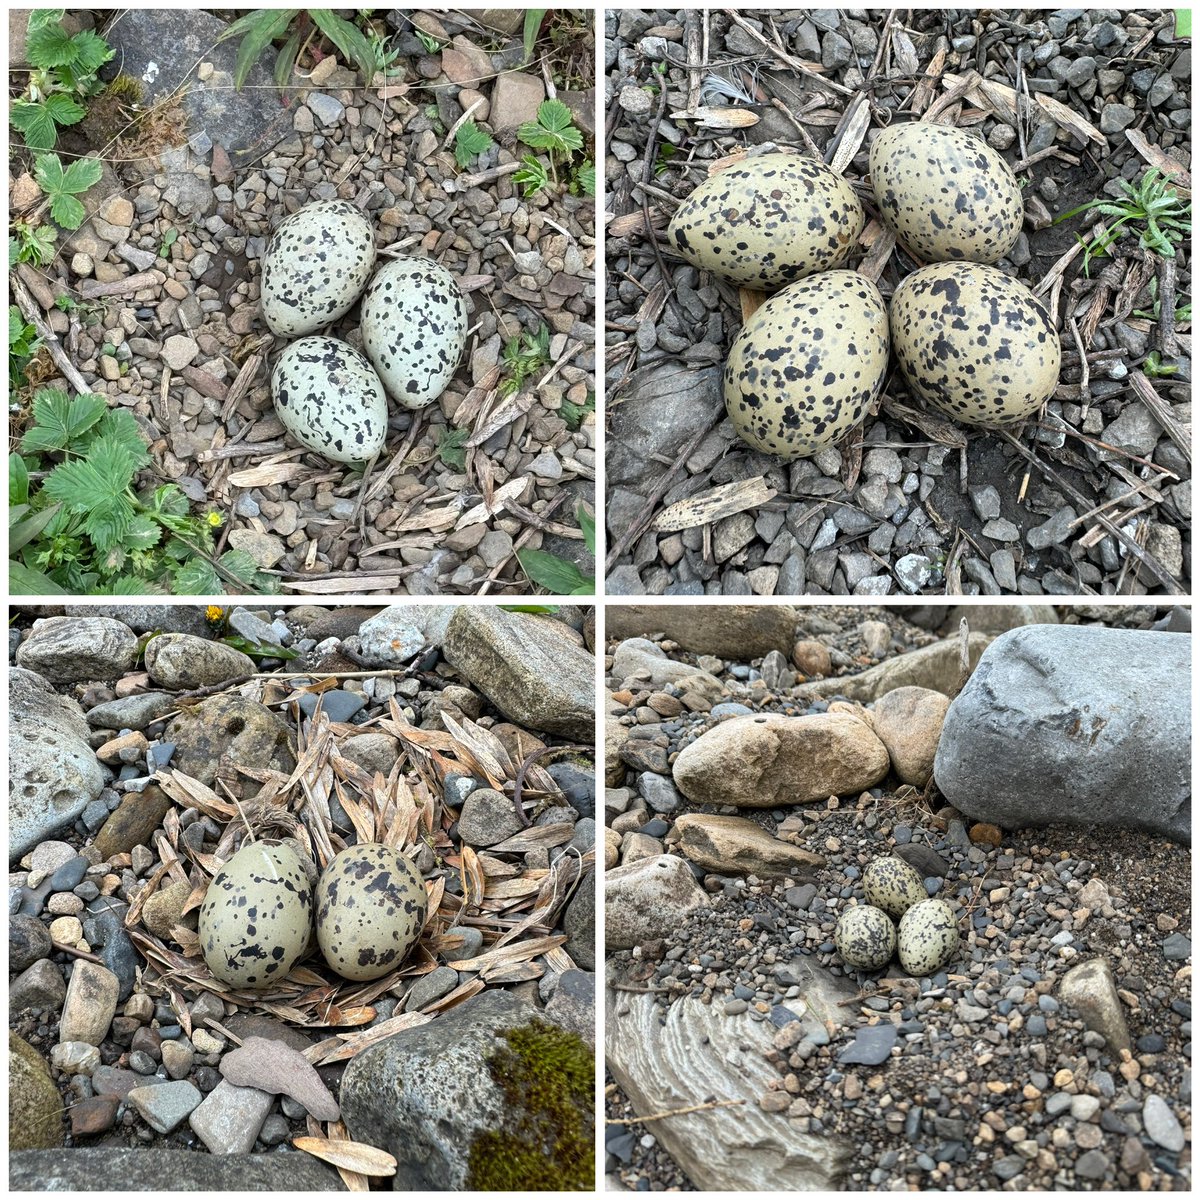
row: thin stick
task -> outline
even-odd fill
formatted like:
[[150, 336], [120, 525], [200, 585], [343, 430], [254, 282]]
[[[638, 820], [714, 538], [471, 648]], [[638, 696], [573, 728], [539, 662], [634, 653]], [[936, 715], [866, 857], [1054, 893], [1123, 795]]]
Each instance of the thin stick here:
[[726, 1100], [713, 1101], [674, 1110], [669, 1110], [645, 1116], [636, 1116], [632, 1118], [619, 1119], [615, 1118], [606, 1118], [606, 1124], [612, 1125], [629, 1123], [631, 1121], [641, 1124], [660, 1120], [675, 1116], [727, 1107], [744, 1106], [746, 1102], [743, 1098]]
[[92, 390], [84, 380], [81, 374], [67, 356], [56, 334], [45, 320], [42, 313], [25, 285], [16, 274], [10, 274], [10, 287], [17, 304], [26, 320], [34, 326], [56, 365], [64, 377], [75, 391], [81, 394], [89, 394]]

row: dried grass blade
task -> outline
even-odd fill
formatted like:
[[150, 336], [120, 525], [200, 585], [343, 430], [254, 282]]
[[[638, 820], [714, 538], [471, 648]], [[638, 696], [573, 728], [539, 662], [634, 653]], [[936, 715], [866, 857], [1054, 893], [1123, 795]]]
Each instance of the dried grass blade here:
[[518, 500], [525, 491], [530, 482], [530, 476], [521, 476], [502, 485], [495, 493], [490, 501], [476, 506], [462, 515], [457, 522], [456, 529], [462, 529], [471, 525], [482, 523], [503, 511], [510, 500]]
[[344, 1167], [370, 1177], [395, 1176], [397, 1163], [394, 1157], [377, 1148], [358, 1143], [336, 1141], [313, 1137], [297, 1137], [291, 1142], [295, 1147], [338, 1167]]
[[483, 870], [476, 853], [471, 847], [464, 844], [462, 851], [460, 871], [466, 907], [478, 908], [483, 900], [487, 883]]
[[170, 798], [185, 807], [193, 807], [223, 823], [227, 823], [238, 817], [236, 807], [221, 799], [216, 792], [199, 781], [176, 770], [164, 770], [156, 773], [153, 780]]
[[516, 420], [530, 409], [537, 397], [535, 391], [516, 392], [504, 399], [485, 415], [481, 415], [473, 431], [463, 444], [468, 448], [481, 445], [502, 428]]
[[311, 469], [299, 463], [265, 464], [230, 474], [227, 481], [234, 487], [247, 488], [270, 486], [295, 480], [311, 474]]
[[829, 166], [839, 174], [843, 174], [859, 150], [870, 124], [871, 116], [871, 106], [865, 94], [860, 93], [853, 101], [853, 113], [847, 119], [844, 132]]
[[432, 1019], [426, 1014], [418, 1012], [408, 1012], [388, 1019], [368, 1030], [352, 1034], [339, 1035], [316, 1044], [304, 1052], [305, 1056], [313, 1066], [320, 1066], [352, 1058], [365, 1049], [398, 1033], [419, 1027]]
[[700, 106], [692, 113], [681, 110], [670, 115], [673, 120], [693, 120], [700, 126], [713, 129], [727, 130], [751, 127], [758, 124], [761, 118], [749, 108], [732, 106]]
[[[369, 1177], [346, 1167], [339, 1166], [337, 1169], [348, 1190], [358, 1192], [369, 1192]], [[326, 1127], [328, 1139], [333, 1142], [344, 1143], [352, 1142], [343, 1121], [339, 1120], [327, 1123]]]
[[427, 1006], [425, 1012], [431, 1014], [442, 1013], [484, 990], [485, 985], [482, 979], [477, 977], [460, 985], [441, 999]]
[[490, 848], [495, 852], [506, 853], [524, 853], [528, 851], [543, 848], [549, 849], [569, 842], [574, 832], [574, 825], [565, 822], [531, 827]]
[[494, 948], [472, 959], [454, 961], [447, 964], [455, 969], [478, 972], [486, 978], [487, 973], [500, 967], [528, 961], [566, 942], [566, 935], [552, 935]]

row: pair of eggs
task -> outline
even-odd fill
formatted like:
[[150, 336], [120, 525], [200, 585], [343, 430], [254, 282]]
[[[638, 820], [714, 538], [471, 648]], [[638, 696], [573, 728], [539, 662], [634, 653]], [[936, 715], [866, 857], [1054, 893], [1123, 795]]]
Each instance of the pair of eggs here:
[[961, 130], [919, 123], [887, 129], [874, 140], [870, 158], [876, 199], [882, 217], [910, 253], [931, 263], [906, 277], [894, 293], [890, 315], [874, 283], [842, 268], [857, 244], [865, 220], [862, 206], [847, 181], [822, 163], [778, 153], [753, 158], [707, 179], [682, 204], [669, 225], [667, 238], [687, 260], [743, 286], [767, 291], [786, 284], [748, 319], [731, 346], [724, 375], [724, 394], [731, 421], [744, 440], [761, 451], [791, 458], [808, 456], [834, 444], [861, 421], [884, 387], [890, 342], [909, 387], [932, 407], [962, 422], [997, 426], [1022, 419], [1038, 409], [1057, 386], [1061, 344], [1046, 312], [1029, 290], [991, 265], [1014, 245], [1024, 216], [1019, 187], [1007, 164], [991, 147]]
[[863, 872], [863, 891], [867, 902], [845, 910], [836, 924], [834, 943], [845, 964], [867, 972], [885, 968], [897, 952], [904, 972], [916, 977], [930, 976], [953, 959], [960, 945], [957, 921], [949, 904], [942, 900], [929, 898], [919, 874], [906, 861], [893, 856], [872, 861]]
[[[267, 326], [278, 335], [299, 338], [285, 349], [272, 372], [271, 391], [279, 419], [296, 440], [336, 462], [366, 463], [383, 448], [387, 432], [388, 396], [406, 408], [419, 409], [437, 400], [454, 374], [465, 346], [468, 318], [466, 302], [451, 273], [434, 261], [408, 257], [389, 260], [372, 276], [376, 260], [374, 227], [364, 213], [348, 200], [311, 203], [283, 220], [270, 239], [262, 262], [261, 307]], [[361, 297], [360, 327], [365, 354], [341, 339], [316, 334], [346, 314]]]
[[318, 948], [328, 965], [343, 978], [355, 981], [376, 980], [400, 965], [420, 937], [427, 910], [427, 896], [420, 875], [399, 852], [379, 844], [353, 845], [333, 857], [314, 886], [299, 854], [286, 842], [254, 842], [239, 849], [212, 879], [199, 912], [199, 936], [204, 959], [214, 977], [231, 987], [261, 991], [283, 980], [311, 947], [314, 933]]

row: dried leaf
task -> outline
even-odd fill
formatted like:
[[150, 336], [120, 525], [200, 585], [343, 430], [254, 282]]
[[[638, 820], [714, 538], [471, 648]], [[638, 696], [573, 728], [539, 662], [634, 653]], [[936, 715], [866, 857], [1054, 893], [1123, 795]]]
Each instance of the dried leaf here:
[[904, 30], [893, 27], [891, 35], [891, 40], [895, 64], [899, 73], [906, 75], [915, 75], [919, 68], [919, 62], [913, 41]]
[[545, 848], [549, 849], [569, 842], [574, 833], [574, 825], [563, 822], [539, 826], [531, 826], [503, 842], [491, 847], [493, 852], [510, 853], [525, 853], [531, 850]]
[[678, 531], [714, 522], [769, 502], [778, 494], [767, 485], [763, 476], [721, 485], [671, 505], [660, 512], [652, 523], [652, 530], [662, 533]]
[[536, 393], [532, 391], [518, 392], [500, 400], [486, 415], [481, 414], [472, 433], [463, 444], [468, 448], [481, 445], [502, 428], [528, 412], [536, 399]]
[[363, 1050], [394, 1035], [427, 1024], [431, 1018], [427, 1015], [419, 1012], [408, 1012], [390, 1018], [369, 1029], [358, 1033], [342, 1035], [318, 1043], [304, 1052], [307, 1059], [316, 1067], [353, 1058]]
[[681, 111], [670, 114], [673, 120], [692, 120], [702, 127], [722, 130], [748, 128], [758, 124], [761, 118], [749, 108], [729, 106], [698, 106], [694, 112]]
[[[338, 1172], [349, 1191], [362, 1192], [369, 1192], [369, 1182], [368, 1177], [346, 1167], [338, 1166]], [[340, 1119], [326, 1124], [327, 1136], [330, 1141], [342, 1143], [349, 1143], [351, 1139], [344, 1123]]]
[[312, 474], [312, 469], [300, 463], [282, 463], [265, 464], [230, 474], [228, 481], [232, 486], [242, 488], [266, 487], [292, 481]]
[[871, 106], [865, 94], [859, 94], [853, 102], [853, 113], [848, 116], [842, 137], [835, 153], [829, 165], [837, 174], [843, 174], [859, 150], [871, 122]]
[[464, 513], [457, 522], [456, 529], [460, 529], [489, 520], [504, 510], [510, 500], [516, 501], [523, 495], [530, 482], [530, 476], [521, 476], [502, 485], [495, 493], [491, 501], [478, 505]]
[[395, 1176], [397, 1163], [395, 1158], [386, 1152], [365, 1144], [310, 1137], [297, 1137], [291, 1142], [295, 1147], [336, 1166], [343, 1167], [369, 1177]]
[[482, 903], [486, 886], [486, 879], [477, 855], [471, 847], [464, 844], [462, 851], [460, 873], [465, 903], [468, 908], [478, 908]]
[[562, 934], [537, 938], [492, 949], [470, 960], [457, 960], [447, 964], [455, 969], [477, 972], [487, 980], [490, 972], [535, 958], [553, 948], [564, 944], [567, 939]]

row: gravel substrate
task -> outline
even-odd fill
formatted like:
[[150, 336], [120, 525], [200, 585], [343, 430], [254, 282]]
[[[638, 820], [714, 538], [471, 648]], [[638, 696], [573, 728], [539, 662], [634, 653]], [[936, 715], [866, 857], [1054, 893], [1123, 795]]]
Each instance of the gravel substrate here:
[[[1092, 229], [1092, 216], [1054, 224], [1054, 217], [1090, 200], [1120, 196], [1119, 181], [1138, 181], [1150, 166], [1190, 167], [1190, 40], [1175, 38], [1172, 12], [932, 10], [901, 15], [860, 10], [710, 12], [621, 10], [607, 13], [605, 29], [607, 278], [606, 309], [608, 588], [614, 594], [1137, 594], [1188, 591], [1190, 334], [1187, 316], [1157, 320], [1150, 283], [1182, 309], [1191, 297], [1186, 244], [1173, 260], [1155, 259], [1129, 235], [1085, 274], [1075, 235]], [[774, 147], [822, 158], [850, 155], [845, 172], [868, 209], [858, 268], [876, 280], [886, 299], [914, 264], [901, 250], [880, 261], [873, 197], [865, 180], [870, 139], [882, 126], [926, 113], [931, 105], [999, 150], [1024, 185], [1025, 228], [1001, 268], [1032, 288], [1052, 310], [1065, 351], [1059, 388], [1041, 416], [1004, 435], [930, 422], [896, 377], [885, 386], [881, 408], [837, 447], [789, 464], [748, 449], [725, 418], [719, 374], [744, 312], [736, 288], [677, 260], [661, 236], [670, 215], [720, 157]], [[658, 533], [649, 524], [663, 506], [756, 479], [776, 495], [704, 525]], [[757, 123], [730, 131], [687, 116], [701, 106], [735, 109]], [[945, 109], [945, 98], [972, 71], [988, 84]], [[857, 98], [866, 95], [872, 108], [866, 128], [854, 121]], [[1174, 373], [1151, 378], [1143, 370], [1155, 353]], [[996, 97], [1020, 92], [1019, 114]]]

